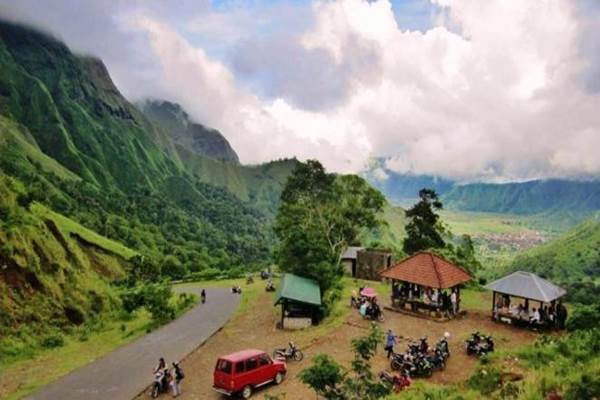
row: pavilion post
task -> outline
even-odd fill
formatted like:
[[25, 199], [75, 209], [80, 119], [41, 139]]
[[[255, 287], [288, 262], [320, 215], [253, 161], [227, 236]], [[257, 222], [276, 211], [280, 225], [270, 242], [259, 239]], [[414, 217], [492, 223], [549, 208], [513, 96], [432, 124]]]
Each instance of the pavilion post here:
[[493, 291], [493, 295], [492, 308], [492, 317], [494, 320], [494, 311], [496, 304], [496, 291]]

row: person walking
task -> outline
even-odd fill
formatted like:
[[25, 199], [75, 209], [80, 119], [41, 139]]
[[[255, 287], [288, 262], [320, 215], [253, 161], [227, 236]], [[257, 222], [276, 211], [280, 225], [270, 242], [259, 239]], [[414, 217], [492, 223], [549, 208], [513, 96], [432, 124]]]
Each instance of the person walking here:
[[387, 352], [387, 358], [389, 359], [391, 355], [395, 354], [394, 353], [393, 349], [395, 344], [396, 344], [396, 337], [391, 329], [388, 329], [386, 336], [386, 344], [384, 350], [388, 351]]
[[205, 289], [202, 289], [201, 294], [201, 301], [203, 305], [206, 301], [206, 293]]
[[185, 376], [182, 369], [179, 364], [180, 363], [173, 362], [172, 365], [173, 366], [172, 381], [171, 383], [172, 387], [173, 397], [178, 397], [181, 393], [181, 382], [184, 378]]

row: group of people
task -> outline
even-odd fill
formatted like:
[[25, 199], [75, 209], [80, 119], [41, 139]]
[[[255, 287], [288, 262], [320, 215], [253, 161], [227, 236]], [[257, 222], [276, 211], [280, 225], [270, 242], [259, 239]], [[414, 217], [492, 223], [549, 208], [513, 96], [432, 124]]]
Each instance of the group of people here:
[[161, 386], [161, 392], [167, 392], [169, 387], [171, 388], [173, 397], [178, 397], [181, 393], [181, 383], [185, 376], [183, 371], [178, 362], [172, 362], [172, 368], [169, 367], [164, 358], [161, 357], [153, 372], [154, 372], [157, 381]]
[[[402, 282], [401, 286], [398, 282], [394, 282], [392, 286], [392, 297], [395, 299], [403, 299], [411, 301], [417, 300], [425, 304], [431, 304], [437, 306], [446, 312], [452, 315], [458, 315], [460, 299], [458, 290], [454, 288], [449, 292], [445, 290], [438, 289], [427, 287], [423, 287], [419, 285], [406, 282]], [[412, 303], [413, 310], [416, 311], [416, 304]]]
[[353, 307], [357, 308], [362, 316], [374, 320], [381, 320], [383, 314], [379, 305], [376, 297], [370, 297], [362, 295], [364, 287], [360, 287], [359, 290], [358, 295], [354, 292], [351, 297], [350, 304]]
[[509, 314], [513, 317], [527, 322], [533, 326], [537, 326], [542, 325], [554, 327], [558, 329], [564, 329], [568, 313], [566, 308], [562, 302], [557, 302], [553, 301], [548, 304], [542, 304], [541, 302], [539, 307], [530, 307], [528, 298], [523, 303], [515, 304], [511, 304], [510, 297], [506, 295], [499, 297], [494, 309], [494, 313], [496, 317], [502, 314]]

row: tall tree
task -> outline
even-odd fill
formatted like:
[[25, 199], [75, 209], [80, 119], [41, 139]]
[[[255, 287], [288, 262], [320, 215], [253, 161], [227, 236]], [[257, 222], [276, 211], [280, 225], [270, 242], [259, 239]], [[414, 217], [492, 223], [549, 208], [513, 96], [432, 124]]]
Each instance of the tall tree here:
[[403, 246], [404, 252], [410, 255], [423, 250], [434, 248], [444, 248], [445, 244], [443, 237], [443, 228], [439, 222], [439, 216], [436, 211], [441, 210], [443, 206], [436, 192], [431, 189], [425, 188], [419, 191], [420, 201], [404, 213], [411, 220], [406, 226], [407, 237], [404, 239]]
[[305, 163], [300, 163], [289, 177], [281, 196], [281, 203], [276, 219], [274, 229], [279, 241], [276, 257], [280, 267], [283, 271], [318, 280], [323, 292], [330, 288], [333, 283], [341, 273], [340, 262], [340, 254], [346, 246], [355, 240], [362, 229], [372, 229], [380, 224], [377, 214], [382, 210], [385, 200], [381, 193], [367, 184], [362, 178], [354, 175], [338, 176], [326, 172], [323, 166], [317, 160], [310, 160]]

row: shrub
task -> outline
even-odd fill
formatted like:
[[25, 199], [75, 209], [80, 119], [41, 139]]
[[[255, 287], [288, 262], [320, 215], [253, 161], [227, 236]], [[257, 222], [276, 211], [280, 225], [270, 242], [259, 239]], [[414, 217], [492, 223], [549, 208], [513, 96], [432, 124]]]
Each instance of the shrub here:
[[581, 380], [572, 384], [568, 389], [565, 394], [565, 400], [593, 399], [596, 399], [600, 397], [600, 376], [597, 374], [586, 373], [581, 376]]
[[54, 333], [56, 334], [51, 334], [46, 336], [41, 339], [40, 344], [42, 347], [47, 348], [54, 348], [61, 347], [65, 344], [63, 335], [59, 333]]
[[579, 305], [575, 310], [567, 321], [566, 327], [568, 331], [587, 330], [595, 328], [600, 326], [600, 305], [595, 305], [583, 306]]
[[468, 383], [470, 387], [481, 392], [483, 394], [489, 394], [498, 389], [501, 384], [500, 372], [497, 368], [489, 366], [491, 367], [481, 367], [469, 378]]

